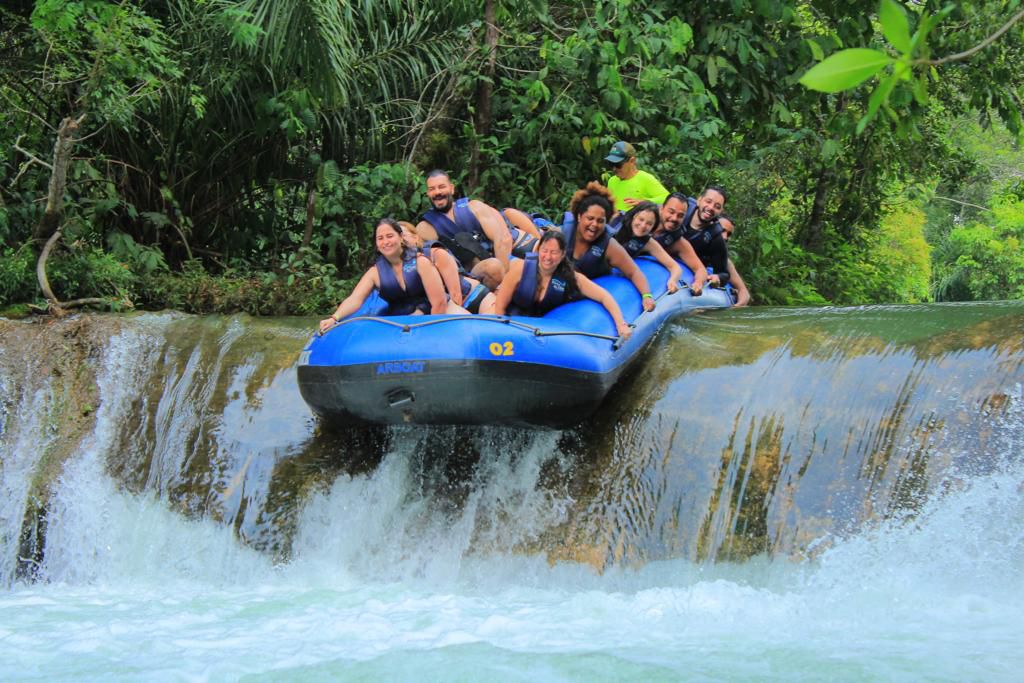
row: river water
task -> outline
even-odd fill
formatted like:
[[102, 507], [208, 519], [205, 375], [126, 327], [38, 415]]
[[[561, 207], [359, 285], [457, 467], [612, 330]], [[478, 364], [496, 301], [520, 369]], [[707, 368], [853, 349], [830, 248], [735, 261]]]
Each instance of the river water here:
[[[678, 681], [1017, 681], [1024, 655], [1024, 307], [1018, 304], [720, 311], [682, 320], [662, 333], [644, 363], [582, 428], [562, 432], [486, 429], [337, 430], [318, 422], [297, 395], [294, 363], [313, 321], [147, 315], [100, 318], [78, 333], [5, 322], [0, 371], [0, 680], [23, 680]], [[76, 371], [48, 358], [60, 347], [86, 338], [83, 392], [61, 393]]]

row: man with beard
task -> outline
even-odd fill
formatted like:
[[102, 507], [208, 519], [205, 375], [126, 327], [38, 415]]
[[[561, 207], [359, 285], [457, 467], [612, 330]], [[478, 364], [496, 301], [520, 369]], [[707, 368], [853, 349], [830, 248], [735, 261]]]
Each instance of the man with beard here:
[[684, 239], [681, 225], [687, 213], [687, 198], [679, 192], [670, 194], [660, 208], [661, 225], [652, 234], [653, 238], [667, 251], [685, 264], [692, 272], [694, 277], [690, 289], [694, 295], [698, 295], [702, 292], [704, 284], [708, 279], [707, 270], [688, 240]]
[[417, 234], [425, 240], [436, 240], [445, 245], [456, 257], [465, 269], [469, 270], [493, 257], [499, 261], [502, 272], [507, 271], [513, 240], [504, 220], [497, 210], [481, 201], [464, 198], [455, 200], [455, 186], [447, 172], [436, 169], [427, 174], [426, 193], [432, 205], [432, 209], [426, 212], [416, 227]]

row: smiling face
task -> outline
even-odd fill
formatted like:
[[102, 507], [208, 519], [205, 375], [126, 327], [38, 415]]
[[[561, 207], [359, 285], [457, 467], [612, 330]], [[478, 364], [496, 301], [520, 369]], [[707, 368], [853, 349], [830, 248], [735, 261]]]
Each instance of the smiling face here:
[[551, 276], [565, 256], [565, 251], [561, 246], [558, 240], [553, 238], [543, 239], [538, 251], [538, 265], [542, 274], [546, 276]]
[[607, 215], [605, 209], [598, 205], [592, 205], [579, 215], [578, 222], [577, 233], [584, 242], [591, 243], [598, 239], [604, 231], [607, 220]]
[[401, 234], [392, 226], [386, 223], [379, 223], [375, 230], [375, 243], [378, 252], [386, 258], [393, 259], [401, 255], [405, 247]]
[[660, 213], [662, 221], [665, 231], [670, 231], [676, 229], [684, 217], [687, 209], [686, 203], [676, 197], [669, 197], [662, 206]]
[[729, 240], [735, 229], [734, 223], [729, 219], [724, 217], [719, 219], [719, 223], [721, 226], [723, 231], [722, 234], [723, 238], [727, 241]]
[[708, 224], [712, 222], [722, 213], [725, 203], [725, 198], [718, 190], [708, 189], [697, 200], [698, 207], [696, 213], [696, 218], [703, 224]]
[[426, 193], [434, 209], [443, 213], [447, 213], [452, 207], [454, 200], [454, 186], [449, 177], [442, 175], [438, 175], [427, 179]]
[[634, 216], [632, 222], [632, 231], [635, 236], [642, 237], [650, 233], [656, 223], [656, 217], [653, 209], [641, 211]]

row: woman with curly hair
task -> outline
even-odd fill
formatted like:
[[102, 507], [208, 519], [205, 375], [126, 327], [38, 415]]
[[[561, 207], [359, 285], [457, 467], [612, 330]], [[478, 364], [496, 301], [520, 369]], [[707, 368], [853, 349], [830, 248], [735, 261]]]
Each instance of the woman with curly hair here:
[[594, 180], [574, 194], [569, 207], [574, 220], [566, 233], [569, 259], [577, 270], [591, 279], [610, 273], [612, 268], [618, 268], [634, 285], [640, 293], [644, 310], [649, 312], [655, 308], [655, 301], [645, 276], [622, 245], [613, 239], [605, 227], [614, 213], [614, 201], [609, 189]]

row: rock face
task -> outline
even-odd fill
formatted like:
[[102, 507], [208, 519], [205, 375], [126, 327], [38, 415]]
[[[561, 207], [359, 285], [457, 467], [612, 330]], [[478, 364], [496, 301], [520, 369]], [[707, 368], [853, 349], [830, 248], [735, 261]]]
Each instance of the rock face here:
[[83, 439], [93, 432], [98, 398], [96, 380], [97, 362], [108, 339], [121, 330], [122, 318], [100, 316], [76, 316], [68, 319], [17, 322], [0, 319], [0, 447], [0, 488], [4, 495], [0, 517], [0, 547], [7, 555], [1, 566], [7, 575], [0, 574], [0, 583], [8, 583], [13, 575], [30, 576], [42, 557], [48, 499], [52, 485], [67, 459], [79, 450]]
[[[0, 587], [20, 579], [60, 580], [57, 563], [116, 550], [115, 563], [153, 549], [152, 529], [131, 510], [144, 500], [178, 523], [202, 518], [275, 561], [289, 561], [330, 538], [347, 538], [345, 567], [416, 575], [444, 549], [453, 568], [466, 556], [515, 553], [590, 564], [597, 569], [677, 558], [699, 561], [743, 561], [758, 555], [801, 558], [881, 520], [914, 514], [927, 499], [1021, 455], [1024, 403], [1024, 307], [1018, 304], [760, 312], [694, 318], [660, 336], [645, 363], [584, 425], [572, 431], [539, 433], [521, 429], [408, 427], [338, 431], [314, 417], [299, 393], [295, 363], [316, 321], [170, 314], [82, 315], [60, 320], [0, 321]], [[188, 562], [207, 562], [208, 554], [185, 543]], [[117, 527], [132, 542], [111, 543], [103, 534]]]

